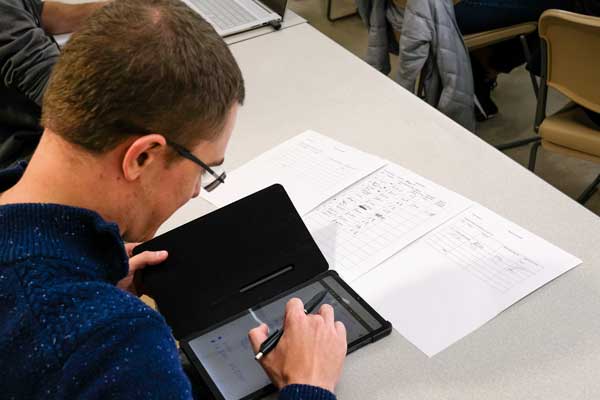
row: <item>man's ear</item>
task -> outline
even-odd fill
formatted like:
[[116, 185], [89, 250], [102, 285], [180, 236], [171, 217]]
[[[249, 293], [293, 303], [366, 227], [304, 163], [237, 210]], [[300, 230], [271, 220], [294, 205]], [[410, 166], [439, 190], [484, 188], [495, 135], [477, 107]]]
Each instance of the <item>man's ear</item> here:
[[165, 137], [159, 134], [149, 134], [138, 138], [129, 145], [124, 154], [122, 164], [122, 170], [124, 178], [128, 181], [133, 181], [139, 178], [143, 171], [151, 165], [159, 160], [167, 145]]

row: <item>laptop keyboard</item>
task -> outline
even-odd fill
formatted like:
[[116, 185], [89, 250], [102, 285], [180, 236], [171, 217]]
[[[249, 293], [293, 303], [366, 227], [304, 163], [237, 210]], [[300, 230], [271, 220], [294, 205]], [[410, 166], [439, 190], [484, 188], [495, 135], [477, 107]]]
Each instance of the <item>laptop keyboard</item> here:
[[234, 1], [232, 0], [192, 0], [193, 3], [201, 12], [205, 16], [213, 22], [219, 30], [225, 30], [251, 22], [257, 20], [254, 16]]

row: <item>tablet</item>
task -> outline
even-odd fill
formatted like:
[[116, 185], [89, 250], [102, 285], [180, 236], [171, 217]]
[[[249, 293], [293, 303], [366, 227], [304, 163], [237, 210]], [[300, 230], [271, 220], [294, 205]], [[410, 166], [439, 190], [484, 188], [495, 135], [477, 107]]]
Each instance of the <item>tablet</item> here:
[[335, 319], [343, 322], [347, 330], [348, 354], [391, 333], [391, 324], [385, 320], [356, 294], [338, 275], [335, 271], [327, 271], [305, 284], [232, 317], [223, 322], [191, 336], [181, 342], [181, 347], [215, 398], [221, 400], [242, 400], [259, 398], [276, 390], [260, 365], [254, 358], [254, 354], [247, 336], [248, 331], [265, 322], [271, 330], [279, 329], [282, 325], [286, 302], [293, 297], [298, 297], [305, 302], [321, 291], [326, 290], [327, 294], [322, 303], [332, 305], [335, 312]]

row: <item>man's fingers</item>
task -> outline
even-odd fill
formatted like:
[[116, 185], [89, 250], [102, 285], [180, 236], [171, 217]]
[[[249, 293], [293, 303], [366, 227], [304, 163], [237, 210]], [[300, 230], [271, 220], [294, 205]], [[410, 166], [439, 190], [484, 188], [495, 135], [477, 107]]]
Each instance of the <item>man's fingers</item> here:
[[323, 318], [326, 324], [329, 325], [334, 323], [334, 310], [332, 306], [328, 304], [323, 304], [320, 308], [319, 313]]
[[347, 337], [345, 325], [340, 321], [336, 321], [335, 324], [335, 328], [338, 335], [339, 336], [343, 337], [346, 341], [347, 339]]
[[255, 354], [258, 352], [262, 343], [268, 338], [269, 330], [267, 324], [261, 324], [261, 325], [249, 331], [248, 335], [251, 345]]
[[303, 302], [298, 298], [291, 298], [286, 305], [284, 323], [286, 325], [292, 320], [301, 316], [305, 316]]
[[124, 247], [125, 247], [127, 255], [130, 257], [134, 256], [133, 255], [133, 250], [141, 243], [137, 242], [139, 243], [125, 243]]
[[164, 251], [146, 251], [139, 254], [130, 258], [129, 262], [130, 266], [130, 272], [138, 270], [143, 268], [149, 265], [154, 265], [159, 264], [165, 261], [168, 256], [168, 252], [163, 250]]

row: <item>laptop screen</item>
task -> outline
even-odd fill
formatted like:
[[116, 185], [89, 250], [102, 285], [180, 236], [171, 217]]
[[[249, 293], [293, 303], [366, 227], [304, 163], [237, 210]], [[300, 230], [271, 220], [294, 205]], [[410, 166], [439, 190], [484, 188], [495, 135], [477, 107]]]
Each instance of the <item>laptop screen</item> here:
[[287, 4], [287, 0], [261, 0], [261, 2], [267, 6], [273, 11], [278, 14], [283, 18], [286, 8]]

